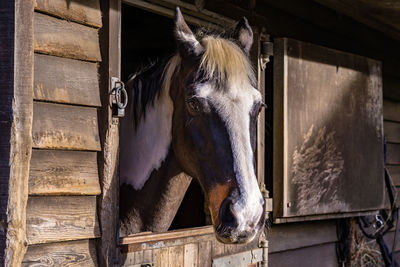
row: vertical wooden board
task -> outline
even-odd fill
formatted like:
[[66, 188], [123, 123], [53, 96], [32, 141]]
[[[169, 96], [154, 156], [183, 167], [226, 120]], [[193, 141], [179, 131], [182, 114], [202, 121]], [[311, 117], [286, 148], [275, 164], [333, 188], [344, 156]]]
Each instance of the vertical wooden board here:
[[198, 265], [198, 244], [194, 243], [189, 243], [191, 244], [186, 244], [184, 247], [184, 267], [197, 267]]
[[100, 151], [100, 146], [99, 133], [97, 117], [97, 111], [95, 108], [83, 107], [36, 102], [35, 101], [33, 109], [33, 115], [32, 138], [34, 148], [41, 148], [79, 150], [87, 150]]
[[99, 0], [82, 0], [78, 1], [56, 0], [35, 0], [35, 10], [68, 20], [92, 26], [93, 27], [99, 28], [102, 26], [100, 6]]
[[[284, 56], [278, 64], [283, 65], [283, 74], [281, 82], [275, 85], [274, 92], [282, 91], [283, 115], [283, 146], [277, 148], [283, 150], [283, 157], [275, 159], [283, 162], [283, 176], [273, 178], [283, 180], [283, 190], [278, 188], [277, 194], [283, 194], [281, 203], [284, 217], [298, 217], [303, 216], [375, 210], [384, 207], [383, 160], [382, 81], [381, 74], [381, 63], [371, 59], [285, 38], [281, 49]], [[354, 190], [359, 192], [355, 197]], [[377, 196], [371, 199], [370, 195]]]
[[97, 63], [87, 62], [39, 54], [35, 54], [34, 75], [34, 99], [43, 101], [63, 103], [93, 106], [101, 106]]
[[168, 257], [169, 251], [168, 253], [168, 248], [161, 248], [157, 249], [154, 249], [153, 251], [153, 255], [154, 267], [168, 267]]
[[25, 237], [26, 233], [26, 206], [28, 195], [28, 177], [32, 143], [31, 133], [32, 121], [33, 61], [33, 30], [31, 26], [33, 22], [33, 1], [16, 0], [14, 1], [0, 1], [1, 12], [0, 21], [0, 81], [1, 85], [0, 114], [0, 130], [1, 134], [0, 143], [0, 219], [2, 223], [0, 234], [0, 266], [20, 266], [26, 247]]
[[148, 250], [144, 250], [143, 253], [143, 263], [152, 263], [153, 261], [153, 251], [150, 249], [146, 249]]
[[384, 132], [386, 139], [387, 142], [394, 143], [400, 143], [400, 123], [396, 122], [385, 121], [384, 124]]
[[212, 256], [213, 258], [216, 257], [220, 256], [224, 254], [224, 244], [220, 242], [219, 243], [216, 239], [212, 241]]
[[35, 52], [76, 59], [99, 62], [101, 59], [98, 34], [98, 30], [93, 28], [59, 19], [39, 13], [35, 12], [34, 19], [34, 46]]
[[134, 252], [134, 264], [139, 264], [143, 263], [143, 251], [138, 251]]
[[168, 248], [168, 266], [170, 267], [174, 266], [175, 267], [183, 267], [184, 261], [184, 246], [174, 246]]
[[400, 102], [388, 100], [389, 99], [384, 99], [383, 106], [383, 116], [385, 120], [391, 121], [400, 122]]
[[29, 195], [96, 195], [100, 194], [100, 188], [98, 176], [97, 152], [74, 151], [40, 150], [33, 149], [29, 177]]
[[96, 196], [53, 197], [46, 196], [42, 197], [30, 196], [28, 200], [27, 211], [27, 238], [28, 244], [35, 244], [71, 240], [95, 238], [100, 236], [99, 225], [98, 226], [96, 207]]
[[198, 245], [199, 250], [198, 259], [198, 266], [205, 267], [210, 267], [212, 263], [212, 246], [211, 241], [203, 241], [205, 242], [200, 242]]
[[22, 264], [23, 267], [34, 266], [44, 266], [55, 267], [59, 266], [78, 267], [82, 266], [89, 267], [97, 267], [97, 260], [95, 242], [88, 240], [80, 240], [78, 241], [71, 241], [55, 243], [34, 245], [29, 246], [27, 252], [24, 257]]
[[123, 254], [123, 255], [119, 260], [120, 267], [121, 266], [130, 266], [135, 265], [135, 252], [130, 252]]
[[[100, 182], [102, 186], [102, 193], [98, 198], [98, 211], [101, 228], [102, 236], [98, 241], [99, 266], [107, 266], [112, 265], [116, 252], [117, 237], [116, 233], [119, 226], [119, 166], [119, 125], [112, 116], [112, 111], [110, 105], [105, 105], [99, 112], [99, 116], [100, 134], [102, 142], [102, 150], [99, 156], [99, 172]], [[120, 77], [120, 68], [121, 46], [120, 42], [121, 16], [121, 0], [106, 0], [101, 2], [101, 11], [104, 26], [100, 32], [101, 54], [104, 60], [100, 63], [99, 72], [101, 92], [100, 95], [102, 103], [109, 103], [110, 81], [111, 77]]]
[[400, 144], [387, 144], [387, 156], [386, 160], [387, 164], [400, 164]]

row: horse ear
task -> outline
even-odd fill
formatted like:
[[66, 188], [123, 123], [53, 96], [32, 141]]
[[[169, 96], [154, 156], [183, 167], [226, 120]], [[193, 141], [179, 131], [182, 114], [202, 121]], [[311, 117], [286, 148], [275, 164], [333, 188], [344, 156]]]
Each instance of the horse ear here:
[[236, 26], [233, 32], [233, 38], [239, 43], [242, 48], [246, 53], [247, 54], [249, 54], [249, 52], [253, 43], [253, 32], [249, 24], [247, 19], [244, 16], [236, 25]]
[[175, 13], [175, 37], [180, 55], [184, 58], [190, 56], [195, 56], [199, 55], [203, 51], [203, 47], [198, 41], [193, 33], [185, 21], [178, 6]]

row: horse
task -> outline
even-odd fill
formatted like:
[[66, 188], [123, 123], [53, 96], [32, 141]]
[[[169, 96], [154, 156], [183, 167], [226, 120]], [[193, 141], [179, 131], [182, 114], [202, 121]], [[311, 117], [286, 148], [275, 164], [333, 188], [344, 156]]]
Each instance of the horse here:
[[189, 27], [177, 7], [174, 22], [174, 36], [177, 46], [177, 53], [170, 58], [153, 65], [129, 79], [126, 84], [130, 101], [126, 117], [121, 122], [120, 159], [120, 230], [123, 236], [143, 231], [159, 232], [168, 230], [170, 220], [160, 224], [169, 208], [171, 194], [164, 194], [164, 188], [183, 181], [180, 173], [188, 174], [199, 182], [206, 200], [217, 240], [224, 243], [245, 243], [253, 240], [265, 223], [264, 200], [258, 186], [255, 170], [255, 157], [258, 115], [264, 106], [260, 92], [256, 88], [256, 78], [248, 56], [253, 42], [253, 33], [246, 18], [242, 18], [231, 30], [220, 33], [195, 34]]

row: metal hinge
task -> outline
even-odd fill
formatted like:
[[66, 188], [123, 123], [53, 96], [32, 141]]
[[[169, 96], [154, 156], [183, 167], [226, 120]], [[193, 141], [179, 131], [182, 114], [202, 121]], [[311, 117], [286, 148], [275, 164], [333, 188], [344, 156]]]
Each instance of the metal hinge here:
[[111, 89], [110, 94], [112, 106], [113, 117], [118, 118], [124, 117], [125, 115], [125, 109], [128, 103], [128, 96], [123, 82], [118, 79], [120, 78], [115, 77], [111, 77]]

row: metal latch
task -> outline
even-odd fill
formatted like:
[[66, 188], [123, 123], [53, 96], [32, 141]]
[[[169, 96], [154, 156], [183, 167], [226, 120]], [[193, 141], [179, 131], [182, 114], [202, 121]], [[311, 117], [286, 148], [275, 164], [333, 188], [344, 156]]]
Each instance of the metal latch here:
[[115, 77], [111, 77], [111, 90], [110, 94], [112, 98], [112, 103], [113, 117], [115, 117], [120, 118], [125, 116], [125, 109], [128, 103], [128, 96], [125, 87], [124, 83], [117, 78]]

